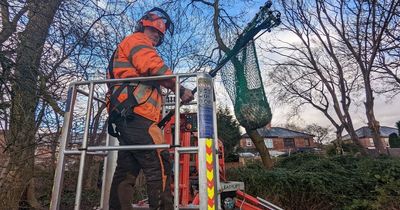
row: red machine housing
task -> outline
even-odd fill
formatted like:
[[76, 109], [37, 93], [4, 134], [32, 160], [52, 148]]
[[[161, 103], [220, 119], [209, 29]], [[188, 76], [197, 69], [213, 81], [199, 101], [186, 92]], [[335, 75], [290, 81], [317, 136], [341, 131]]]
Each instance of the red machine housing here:
[[[172, 174], [179, 175], [179, 193], [180, 197], [179, 199], [181, 207], [185, 207], [190, 204], [197, 205], [199, 204], [198, 190], [198, 154], [193, 154], [185, 153], [180, 155], [180, 161], [179, 159], [180, 169], [179, 173], [175, 172]], [[265, 209], [280, 210], [280, 208], [262, 199], [254, 197], [232, 187], [231, 191], [224, 191], [222, 188], [221, 197], [222, 207], [226, 210], [234, 209], [251, 210], [261, 210]], [[197, 113], [182, 113], [180, 116], [180, 147], [192, 147], [197, 146], [198, 139], [197, 136]], [[218, 140], [218, 155], [219, 171], [221, 186], [229, 186], [230, 182], [226, 180], [224, 156], [224, 149], [222, 141]], [[164, 137], [167, 144], [174, 145], [175, 117], [172, 117], [170, 121], [165, 124], [164, 131]], [[224, 202], [226, 198], [231, 200], [231, 208], [227, 208]], [[173, 160], [173, 149], [171, 149], [171, 160]], [[171, 189], [172, 191], [176, 185], [173, 182]], [[227, 183], [229, 185], [222, 185]]]
[[[189, 204], [198, 204], [197, 192], [198, 190], [198, 155], [186, 153], [180, 155], [180, 172], [178, 173], [174, 172], [173, 174], [179, 174], [179, 181], [180, 179], [179, 187], [180, 203], [182, 206], [186, 206]], [[184, 113], [180, 115], [180, 147], [192, 147], [197, 146], [197, 113]], [[167, 144], [174, 145], [175, 117], [172, 117], [170, 121], [165, 124], [164, 131], [164, 137]], [[223, 145], [221, 141], [219, 141], [218, 146], [219, 147], [218, 154], [219, 172], [221, 180], [226, 180], [225, 175], [224, 150]]]

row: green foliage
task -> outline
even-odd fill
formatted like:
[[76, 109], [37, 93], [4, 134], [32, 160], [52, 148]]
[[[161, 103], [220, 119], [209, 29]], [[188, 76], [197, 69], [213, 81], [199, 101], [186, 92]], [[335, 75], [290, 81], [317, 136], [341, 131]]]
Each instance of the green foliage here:
[[352, 155], [357, 154], [355, 153], [359, 153], [361, 152], [361, 148], [355, 144], [353, 143], [346, 143], [342, 144], [343, 151], [347, 154]]
[[389, 144], [391, 148], [400, 148], [400, 140], [399, 136], [395, 133], [393, 133], [389, 135]]
[[[35, 170], [36, 175], [35, 179], [36, 189], [36, 197], [41, 204], [44, 208], [48, 209], [50, 204], [52, 187], [53, 185], [54, 171], [48, 168], [36, 167]], [[65, 171], [64, 178], [64, 182], [60, 205], [60, 209], [74, 209], [75, 198], [76, 194], [76, 183], [78, 175], [78, 170], [79, 165], [75, 165], [72, 170]], [[92, 209], [96, 206], [99, 206], [101, 189], [97, 187], [90, 189], [83, 189], [81, 199], [81, 209]]]
[[344, 209], [348, 210], [365, 209], [400, 209], [400, 163], [399, 159], [385, 157], [377, 158], [345, 156], [322, 157], [310, 154], [298, 154], [280, 160], [276, 165], [275, 170], [265, 170], [259, 165], [250, 165], [246, 167], [236, 169], [232, 169], [228, 171], [229, 180], [237, 180], [244, 181], [246, 186], [246, 193], [266, 198], [287, 210], [296, 209]]
[[400, 121], [398, 121], [397, 123], [396, 121], [396, 126], [398, 130], [398, 134], [394, 133], [390, 134], [389, 137], [389, 144], [391, 148], [400, 148]]
[[[343, 153], [350, 155], [354, 155], [361, 152], [361, 148], [353, 143], [346, 143], [342, 144]], [[338, 155], [337, 154], [336, 150], [336, 146], [335, 144], [331, 144], [326, 147], [326, 151], [327, 155], [332, 156]]]
[[325, 149], [326, 153], [328, 156], [332, 156], [337, 155], [336, 148], [337, 147], [333, 144], [330, 144], [326, 146]]
[[233, 153], [234, 147], [239, 143], [241, 135], [240, 134], [239, 125], [237, 121], [235, 120], [227, 107], [219, 107], [217, 111], [217, 119], [218, 137], [222, 140], [224, 145], [225, 153], [227, 156]]

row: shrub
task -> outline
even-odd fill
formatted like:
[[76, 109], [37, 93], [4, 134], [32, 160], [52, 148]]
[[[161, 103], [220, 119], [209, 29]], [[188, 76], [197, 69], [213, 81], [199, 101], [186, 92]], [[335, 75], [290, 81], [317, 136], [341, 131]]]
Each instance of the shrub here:
[[350, 210], [361, 209], [400, 209], [400, 163], [399, 159], [389, 158], [379, 158], [375, 159], [366, 157], [362, 157], [358, 158], [345, 156], [337, 157], [322, 157], [314, 155], [304, 154], [299, 154], [281, 160], [277, 164], [274, 170], [268, 171], [258, 165], [250, 165], [246, 167], [236, 169], [232, 169], [227, 172], [229, 180], [239, 180], [245, 182], [247, 193], [266, 198], [272, 202], [277, 204], [286, 209], [346, 209]]
[[[53, 184], [54, 171], [50, 169], [46, 168], [36, 168], [36, 180], [36, 195], [38, 199], [41, 203], [43, 207], [48, 208], [50, 204], [51, 196], [51, 192]], [[77, 167], [74, 168], [74, 170], [66, 171], [64, 173], [64, 179], [63, 190], [60, 203], [60, 209], [74, 209], [75, 198], [76, 192], [76, 183], [78, 175]], [[96, 206], [99, 206], [100, 198], [100, 188], [95, 188], [91, 189], [85, 189], [82, 191], [81, 202], [81, 209], [92, 209]]]
[[[361, 148], [353, 143], [345, 143], [341, 145], [344, 153], [349, 155], [353, 155], [361, 152]], [[336, 146], [333, 144], [331, 144], [326, 147], [326, 154], [330, 156], [336, 156], [337, 154], [336, 150]]]
[[389, 144], [391, 148], [400, 148], [400, 139], [396, 133], [393, 133], [389, 135]]

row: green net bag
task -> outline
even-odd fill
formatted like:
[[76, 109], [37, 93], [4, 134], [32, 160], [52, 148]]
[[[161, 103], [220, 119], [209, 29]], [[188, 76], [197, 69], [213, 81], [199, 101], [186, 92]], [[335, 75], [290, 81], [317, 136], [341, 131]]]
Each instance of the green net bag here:
[[252, 40], [244, 47], [241, 50], [237, 55], [230, 59], [230, 61], [221, 72], [221, 78], [226, 89], [234, 106], [235, 115], [240, 124], [247, 129], [255, 129], [260, 128], [268, 124], [271, 120], [272, 116], [270, 107], [266, 97], [263, 85], [258, 61], [254, 41]]

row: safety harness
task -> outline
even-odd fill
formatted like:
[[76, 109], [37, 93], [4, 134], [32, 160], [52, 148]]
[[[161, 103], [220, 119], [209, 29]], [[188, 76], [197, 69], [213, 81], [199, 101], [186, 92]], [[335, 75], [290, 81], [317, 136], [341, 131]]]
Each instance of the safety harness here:
[[[138, 102], [134, 94], [134, 92], [141, 82], [136, 83], [128, 82], [123, 82], [122, 84], [118, 83], [119, 84], [107, 84], [109, 90], [108, 91], [107, 96], [109, 99], [109, 104], [108, 111], [109, 115], [108, 120], [108, 132], [111, 136], [116, 137], [120, 137], [118, 130], [114, 128], [113, 124], [114, 124], [118, 121], [122, 120], [131, 119], [135, 116], [133, 111], [135, 107], [140, 105], [146, 103], [151, 96], [155, 88], [153, 83], [152, 86], [152, 91], [146, 99], [142, 103], [138, 103]], [[113, 62], [116, 51], [115, 50], [112, 55], [108, 65], [107, 70], [109, 74], [110, 79], [115, 79], [113, 71]], [[119, 96], [123, 91], [127, 93], [127, 98], [122, 101], [119, 100]], [[114, 87], [119, 86], [118, 89]]]

